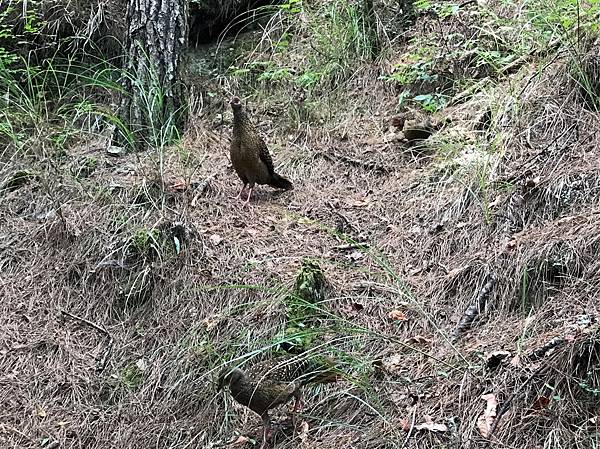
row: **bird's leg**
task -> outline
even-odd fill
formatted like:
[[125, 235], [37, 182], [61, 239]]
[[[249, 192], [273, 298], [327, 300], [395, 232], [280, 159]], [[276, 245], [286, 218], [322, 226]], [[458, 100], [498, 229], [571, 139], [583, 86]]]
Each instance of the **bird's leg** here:
[[244, 206], [248, 204], [250, 202], [251, 194], [252, 196], [253, 187], [250, 187], [249, 190], [247, 198], [244, 202], [243, 204]]
[[241, 199], [242, 194], [246, 189], [247, 183], [244, 183], [242, 188], [238, 194], [235, 198], [236, 199]]
[[300, 409], [302, 405], [301, 396], [299, 395], [295, 397], [295, 403], [293, 409], [293, 413], [296, 413], [301, 410]]
[[260, 449], [267, 449], [268, 447], [268, 439], [270, 435], [271, 425], [270, 418], [267, 412], [262, 416], [263, 424], [263, 441], [261, 446]]
[[296, 415], [299, 410], [300, 410], [301, 404], [301, 395], [299, 392], [295, 392], [297, 393], [294, 393], [294, 400], [295, 398], [294, 406], [292, 410], [292, 425], [295, 432], [296, 424], [297, 424], [296, 419]]

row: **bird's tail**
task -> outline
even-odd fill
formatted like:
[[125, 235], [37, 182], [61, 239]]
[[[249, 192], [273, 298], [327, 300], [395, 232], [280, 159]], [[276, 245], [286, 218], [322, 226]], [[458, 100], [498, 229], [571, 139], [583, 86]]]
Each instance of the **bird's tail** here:
[[327, 357], [319, 361], [312, 361], [307, 364], [308, 365], [305, 369], [305, 374], [302, 376], [301, 383], [305, 385], [310, 383], [319, 384], [332, 383], [338, 381], [341, 377], [341, 372], [336, 367], [336, 362], [332, 359]]
[[289, 190], [293, 189], [293, 185], [290, 181], [276, 173], [274, 173], [270, 180], [269, 185], [273, 187], [282, 189]]

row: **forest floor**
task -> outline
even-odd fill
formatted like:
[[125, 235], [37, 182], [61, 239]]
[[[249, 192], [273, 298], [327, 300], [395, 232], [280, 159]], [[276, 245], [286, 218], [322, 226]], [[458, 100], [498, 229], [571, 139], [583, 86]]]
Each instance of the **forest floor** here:
[[[15, 158], [1, 167], [0, 230], [0, 444], [1, 448], [173, 448], [248, 447], [260, 436], [260, 418], [215, 389], [216, 374], [229, 360], [268, 356], [286, 340], [291, 293], [306, 258], [319, 264], [329, 285], [317, 319], [305, 334], [311, 354], [333, 355], [340, 361], [343, 378], [335, 384], [307, 389], [298, 427], [280, 425], [275, 433], [275, 448], [526, 447], [597, 447], [600, 442], [600, 332], [598, 328], [600, 267], [600, 113], [588, 107], [570, 78], [567, 57], [556, 57], [540, 72], [532, 59], [492, 88], [438, 114], [448, 122], [419, 148], [408, 147], [395, 125], [397, 92], [373, 73], [350, 85], [344, 98], [328, 98], [322, 120], [290, 122], [288, 104], [278, 95], [247, 99], [250, 114], [270, 146], [277, 170], [294, 182], [294, 190], [280, 193], [261, 185], [246, 208], [235, 198], [241, 185], [227, 157], [232, 126], [229, 111], [222, 113], [236, 84], [223, 89], [211, 107], [196, 112], [179, 146], [113, 158], [96, 138], [76, 138], [60, 160]], [[483, 306], [473, 324], [456, 328], [471, 305]], [[280, 422], [288, 412], [284, 406], [275, 415]]]

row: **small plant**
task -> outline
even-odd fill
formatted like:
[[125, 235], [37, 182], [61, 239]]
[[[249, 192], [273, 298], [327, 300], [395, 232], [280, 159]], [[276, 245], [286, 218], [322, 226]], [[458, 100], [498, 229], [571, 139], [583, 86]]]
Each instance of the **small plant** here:
[[293, 292], [286, 297], [286, 315], [288, 323], [284, 333], [285, 348], [289, 351], [292, 347], [298, 350], [304, 350], [309, 347], [314, 340], [319, 331], [315, 327], [315, 320], [320, 314], [320, 305], [325, 299], [327, 283], [322, 269], [314, 260], [304, 259], [297, 275]]
[[285, 12], [289, 14], [297, 14], [301, 12], [302, 10], [303, 5], [302, 4], [302, 0], [287, 0], [282, 4], [277, 6], [280, 10]]
[[411, 64], [402, 63], [397, 65], [393, 73], [386, 78], [386, 79], [397, 82], [401, 86], [413, 84], [419, 82], [425, 82], [430, 83], [438, 80], [438, 75], [433, 72], [433, 66], [434, 64], [432, 60], [427, 60], [423, 61], [417, 61]]
[[268, 81], [275, 82], [290, 79], [291, 77], [291, 69], [284, 67], [277, 68], [271, 68], [267, 69], [261, 73], [257, 80], [260, 81]]
[[435, 93], [433, 94], [426, 94], [418, 95], [412, 98], [412, 101], [416, 103], [426, 112], [433, 113], [444, 108], [446, 104], [447, 98], [440, 94]]
[[164, 245], [162, 235], [159, 230], [154, 229], [150, 230], [146, 229], [140, 229], [135, 232], [131, 239], [131, 247], [134, 253], [141, 257], [151, 260], [153, 260], [162, 254]]
[[459, 4], [437, 2], [429, 0], [415, 0], [413, 4], [416, 11], [422, 14], [427, 13], [432, 13], [436, 14], [439, 18], [444, 18], [457, 13], [459, 9]]
[[130, 390], [135, 390], [143, 383], [145, 376], [145, 372], [147, 369], [147, 363], [144, 359], [140, 359], [135, 362], [130, 363], [125, 367], [121, 371], [118, 378], [121, 384], [126, 388]]
[[585, 378], [578, 383], [579, 387], [585, 392], [597, 398], [600, 397], [600, 388], [593, 385], [597, 383], [597, 379], [594, 379], [594, 371], [587, 371]]
[[84, 157], [77, 165], [73, 167], [72, 171], [73, 175], [77, 178], [86, 178], [90, 176], [96, 169], [98, 165], [98, 159], [94, 157]]

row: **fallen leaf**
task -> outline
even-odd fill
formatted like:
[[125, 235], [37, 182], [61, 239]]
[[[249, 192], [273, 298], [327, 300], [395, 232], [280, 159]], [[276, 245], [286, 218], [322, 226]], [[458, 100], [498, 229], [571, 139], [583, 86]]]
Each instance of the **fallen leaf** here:
[[145, 372], [148, 368], [148, 363], [143, 359], [138, 359], [135, 364], [138, 369], [143, 372], [144, 370]]
[[220, 244], [223, 240], [223, 238], [218, 234], [214, 234], [209, 237], [210, 242], [215, 246]]
[[342, 305], [342, 309], [347, 316], [349, 317], [353, 317], [355, 316], [363, 310], [364, 310], [365, 306], [362, 304], [357, 302], [353, 302], [351, 303]]
[[407, 341], [408, 343], [423, 344], [431, 345], [433, 342], [433, 340], [429, 338], [419, 335], [418, 335], [410, 337]]
[[448, 272], [446, 275], [448, 278], [453, 278], [462, 273], [470, 268], [470, 265], [464, 265], [453, 269], [449, 271]]
[[400, 418], [398, 421], [401, 429], [406, 432], [409, 432], [411, 427], [410, 422], [408, 419], [404, 418]]
[[354, 207], [365, 207], [369, 205], [369, 201], [367, 197], [363, 197], [359, 198], [347, 199], [346, 202], [349, 206]]
[[560, 219], [558, 221], [559, 224], [567, 223], [574, 220], [577, 217], [573, 216], [568, 216]]
[[179, 180], [170, 185], [170, 187], [171, 189], [177, 191], [184, 191], [187, 189], [187, 185], [185, 181], [183, 180]]
[[502, 196], [497, 196], [493, 201], [488, 204], [488, 207], [491, 209], [496, 207], [501, 204], [503, 199]]
[[250, 441], [250, 439], [249, 438], [242, 435], [241, 435], [236, 439], [228, 444], [234, 447], [239, 447], [244, 445]]
[[302, 421], [298, 434], [298, 438], [304, 443], [306, 443], [308, 438], [309, 425], [307, 421]]
[[397, 116], [391, 118], [391, 125], [401, 130], [403, 127], [406, 120], [406, 117], [404, 116]]
[[351, 305], [352, 309], [356, 311], [362, 311], [364, 309], [364, 305], [360, 303], [356, 302], [353, 302]]
[[205, 328], [207, 331], [212, 329], [216, 327], [219, 323], [220, 319], [220, 317], [216, 316], [213, 316], [205, 318], [201, 321], [201, 323]]
[[511, 359], [510, 364], [515, 367], [519, 367], [521, 363], [521, 359], [520, 355], [517, 354]]
[[550, 400], [548, 397], [542, 396], [538, 396], [534, 401], [531, 406], [532, 409], [538, 411], [545, 409], [550, 404]]
[[425, 422], [421, 424], [414, 426], [415, 430], [425, 430], [433, 432], [447, 432], [448, 428], [445, 424], [433, 422], [432, 418], [428, 415], [424, 415]]
[[491, 393], [480, 396], [482, 397], [480, 398], [486, 401], [486, 409], [483, 414], [478, 417], [477, 422], [477, 426], [480, 432], [483, 437], [488, 437], [496, 415], [497, 404], [497, 400], [494, 394]]
[[404, 366], [404, 357], [401, 355], [393, 355], [386, 358], [381, 361], [381, 367], [386, 371], [390, 373], [396, 373], [402, 370]]
[[111, 156], [116, 156], [114, 157], [120, 156], [126, 153], [126, 151], [124, 147], [114, 146], [109, 146], [106, 150], [107, 154]]
[[345, 256], [347, 257], [347, 258], [353, 261], [357, 261], [365, 257], [363, 253], [359, 251], [355, 251]]
[[178, 255], [180, 254], [181, 250], [181, 243], [178, 237], [177, 236], [173, 236], [173, 240], [175, 245], [176, 253]]
[[490, 369], [495, 369], [505, 360], [512, 355], [507, 351], [498, 350], [500, 351], [494, 351], [486, 355], [486, 366]]
[[388, 313], [388, 317], [393, 320], [399, 321], [403, 322], [408, 320], [408, 319], [405, 313], [399, 310], [393, 310]]

